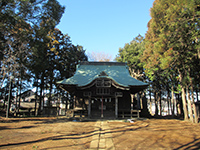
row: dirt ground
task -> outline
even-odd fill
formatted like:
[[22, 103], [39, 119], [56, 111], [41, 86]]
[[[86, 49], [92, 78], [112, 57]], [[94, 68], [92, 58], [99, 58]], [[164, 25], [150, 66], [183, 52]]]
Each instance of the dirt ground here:
[[[95, 131], [95, 120], [79, 121], [72, 120], [65, 118], [49, 118], [12, 118], [10, 119], [0, 118], [0, 149], [27, 150], [47, 150], [54, 149], [59, 150], [78, 149], [82, 150], [90, 148], [90, 142], [92, 141], [92, 137]], [[134, 121], [133, 123], [113, 120], [107, 120], [113, 138], [113, 142], [116, 150], [145, 149], [200, 149], [200, 124], [194, 124], [184, 121], [172, 119], [171, 120], [159, 119], [144, 119]]]

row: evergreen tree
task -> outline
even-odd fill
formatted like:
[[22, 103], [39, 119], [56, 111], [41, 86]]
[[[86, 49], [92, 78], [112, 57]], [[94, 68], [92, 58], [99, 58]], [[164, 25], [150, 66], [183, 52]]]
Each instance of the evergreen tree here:
[[145, 48], [145, 43], [144, 38], [140, 35], [139, 35], [133, 39], [130, 43], [126, 43], [124, 47], [119, 49], [119, 53], [115, 59], [119, 62], [127, 62], [127, 64], [129, 67], [130, 74], [137, 79], [143, 80], [144, 82], [145, 78], [143, 66], [144, 65], [140, 58], [141, 58], [141, 54], [142, 55]]
[[[190, 77], [194, 77], [193, 75], [200, 71], [196, 66], [199, 66], [199, 63], [194, 63], [199, 61], [198, 55], [199, 47], [199, 30], [199, 12], [197, 9], [200, 3], [198, 0], [155, 0], [153, 7], [151, 10], [151, 15], [152, 19], [148, 22], [148, 30], [145, 38], [146, 42], [146, 48], [143, 54], [143, 59], [145, 62], [145, 71], [148, 76], [154, 75], [159, 69], [162, 72], [169, 72], [168, 76], [171, 74], [175, 75], [177, 78], [181, 87], [182, 99], [184, 109], [184, 117], [186, 121], [188, 118], [188, 109], [189, 111], [191, 122], [193, 117], [190, 103], [190, 99], [186, 99], [185, 89], [190, 87], [186, 87], [191, 82]], [[186, 107], [188, 102], [188, 108]]]

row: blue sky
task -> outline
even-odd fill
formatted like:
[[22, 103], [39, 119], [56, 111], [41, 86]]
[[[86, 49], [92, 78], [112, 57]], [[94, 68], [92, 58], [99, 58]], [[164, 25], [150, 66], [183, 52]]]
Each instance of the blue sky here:
[[65, 12], [57, 28], [61, 30], [64, 34], [68, 34], [71, 38], [72, 43], [75, 45], [79, 45], [83, 46], [87, 53], [98, 52], [102, 52], [110, 55], [114, 59], [118, 53], [119, 47], [124, 47], [125, 43], [129, 43], [135, 37], [140, 33], [144, 37], [147, 30], [147, 24], [150, 19], [150, 9], [152, 6], [154, 0], [58, 0], [60, 4], [66, 6]]

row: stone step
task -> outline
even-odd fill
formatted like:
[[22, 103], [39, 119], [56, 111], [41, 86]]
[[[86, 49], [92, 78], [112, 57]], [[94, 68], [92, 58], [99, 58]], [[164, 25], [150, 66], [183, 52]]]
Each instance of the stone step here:
[[93, 139], [90, 144], [90, 150], [115, 150], [115, 149], [112, 139], [112, 134], [109, 129], [108, 123], [104, 121], [97, 121], [95, 125], [95, 134], [93, 135]]

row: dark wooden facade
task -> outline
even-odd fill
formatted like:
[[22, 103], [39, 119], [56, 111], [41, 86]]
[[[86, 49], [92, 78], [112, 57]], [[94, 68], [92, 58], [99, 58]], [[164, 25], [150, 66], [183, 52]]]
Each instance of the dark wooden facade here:
[[[110, 76], [109, 71], [100, 70], [102, 72], [98, 72], [95, 76], [95, 78], [93, 77], [90, 82], [81, 86], [77, 86], [78, 80], [81, 79], [76, 76], [78, 76], [84, 79], [83, 75], [87, 77], [84, 78], [89, 78], [85, 74], [77, 75], [72, 79], [70, 80], [74, 81], [73, 84], [68, 84], [69, 81], [64, 81], [59, 83], [61, 88], [68, 91], [73, 95], [76, 97], [76, 101], [79, 101], [79, 105], [81, 102], [81, 105], [82, 109], [87, 111], [87, 115], [90, 117], [98, 117], [96, 118], [103, 117], [113, 117], [117, 118], [121, 115], [127, 114], [131, 115], [131, 113], [134, 107], [135, 112], [138, 114], [140, 106], [139, 108], [140, 103], [133, 101], [133, 97], [132, 95], [144, 89], [148, 86], [147, 84], [141, 85], [137, 85], [135, 86], [130, 83], [130, 86], [126, 86], [117, 82], [111, 74]], [[118, 63], [104, 63], [103, 65], [108, 65], [112, 66], [109, 69], [114, 65], [118, 65]], [[85, 71], [87, 74], [87, 70], [82, 71], [81, 69], [80, 73]], [[94, 64], [97, 65], [102, 65], [101, 63]], [[120, 66], [124, 67], [125, 65], [120, 64]], [[124, 80], [127, 78], [123, 76]], [[119, 76], [118, 78], [118, 82], [120, 80]], [[74, 82], [77, 80], [77, 81], [76, 85]], [[120, 73], [119, 71], [119, 75], [120, 77]], [[88, 68], [90, 67], [89, 65]]]

